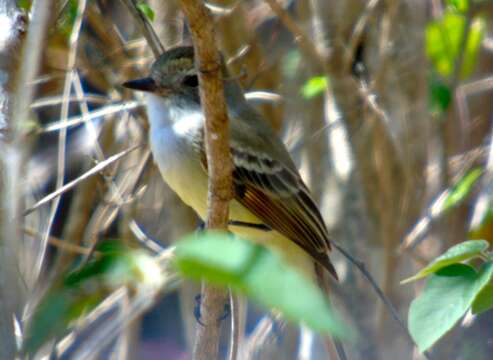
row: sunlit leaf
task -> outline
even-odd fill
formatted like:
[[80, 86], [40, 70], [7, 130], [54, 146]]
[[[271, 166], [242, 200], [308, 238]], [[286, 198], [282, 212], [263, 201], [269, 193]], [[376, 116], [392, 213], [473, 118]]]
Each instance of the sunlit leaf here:
[[448, 266], [452, 264], [461, 262], [475, 257], [479, 255], [489, 247], [489, 243], [484, 240], [469, 240], [456, 245], [448, 249], [445, 253], [438, 257], [415, 275], [401, 282], [402, 284], [417, 280], [425, 277], [440, 270], [440, 269]]
[[317, 76], [309, 79], [304, 85], [301, 90], [302, 94], [305, 99], [310, 99], [319, 95], [320, 95], [326, 90], [328, 85], [328, 81], [327, 77], [323, 76]]
[[315, 284], [283, 261], [280, 257], [263, 247], [254, 243], [216, 232], [211, 232], [199, 236], [195, 235], [178, 243], [176, 250], [176, 265], [185, 276], [195, 279], [204, 279], [212, 283], [231, 287], [244, 293], [254, 300], [270, 309], [275, 309], [283, 314], [287, 319], [305, 324], [318, 332], [330, 333], [337, 336], [349, 336], [348, 330], [336, 317], [321, 291]]
[[418, 347], [421, 352], [425, 351], [450, 330], [470, 307], [477, 295], [490, 280], [493, 273], [493, 263], [483, 265], [479, 272], [475, 271], [473, 267], [463, 264], [454, 264], [444, 268], [429, 278], [422, 294], [411, 303], [408, 318], [409, 330]]
[[472, 313], [477, 314], [482, 313], [489, 310], [493, 308], [493, 285], [488, 284], [478, 293], [472, 305]]
[[144, 2], [138, 2], [136, 6], [142, 13], [144, 16], [152, 22], [155, 18], [155, 14], [153, 10], [149, 5]]
[[453, 73], [456, 62], [460, 53], [463, 52], [462, 59], [462, 67], [460, 73], [462, 78], [469, 76], [474, 70], [476, 62], [477, 56], [484, 33], [485, 26], [484, 21], [480, 18], [475, 18], [472, 22], [467, 39], [465, 43], [465, 48], [461, 50], [462, 40], [465, 33], [465, 16], [452, 11], [446, 11], [442, 18], [438, 20], [430, 22], [426, 28], [426, 53], [433, 63], [436, 70], [439, 74], [445, 77], [450, 77]]
[[462, 13], [466, 13], [469, 7], [469, 0], [446, 0], [447, 5], [451, 6], [451, 7], [457, 11]]
[[460, 204], [464, 200], [465, 200], [470, 193], [473, 187], [482, 174], [482, 168], [473, 168], [463, 176], [460, 180], [451, 190], [444, 202], [442, 211], [446, 211]]
[[464, 56], [462, 69], [461, 76], [464, 78], [470, 75], [474, 70], [476, 66], [478, 53], [484, 36], [485, 32], [486, 25], [484, 19], [477, 17], [472, 22], [467, 42]]

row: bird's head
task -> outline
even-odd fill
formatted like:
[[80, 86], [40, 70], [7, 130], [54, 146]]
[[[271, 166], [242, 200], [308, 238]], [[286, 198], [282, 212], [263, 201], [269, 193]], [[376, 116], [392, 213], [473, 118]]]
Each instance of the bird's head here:
[[125, 82], [122, 86], [135, 90], [149, 92], [159, 96], [166, 97], [173, 95], [188, 95], [198, 96], [198, 77], [194, 62], [194, 54], [193, 47], [187, 46], [181, 46], [169, 50], [163, 53], [153, 64], [148, 77]]

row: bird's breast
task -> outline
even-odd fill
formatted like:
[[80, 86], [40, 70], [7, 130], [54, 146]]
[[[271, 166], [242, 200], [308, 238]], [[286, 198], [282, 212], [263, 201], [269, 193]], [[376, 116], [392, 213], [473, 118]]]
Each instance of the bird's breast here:
[[178, 135], [172, 127], [161, 127], [154, 130], [151, 124], [150, 140], [151, 150], [153, 154], [154, 160], [157, 165], [164, 180], [169, 186], [186, 204], [190, 206], [198, 213], [200, 217], [204, 218], [207, 210], [206, 206], [207, 192], [207, 177], [200, 162], [200, 156], [197, 151], [192, 145], [192, 139], [186, 136]]

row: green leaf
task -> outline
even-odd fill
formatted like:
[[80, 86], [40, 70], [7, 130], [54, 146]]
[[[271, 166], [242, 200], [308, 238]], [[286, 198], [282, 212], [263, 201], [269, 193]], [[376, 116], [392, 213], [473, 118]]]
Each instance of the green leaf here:
[[478, 53], [484, 36], [486, 27], [484, 19], [476, 17], [472, 22], [465, 50], [461, 72], [461, 77], [465, 78], [472, 74], [476, 66]]
[[78, 8], [78, 0], [69, 0], [64, 7], [63, 11], [57, 20], [56, 26], [60, 33], [67, 38], [70, 36], [75, 20], [77, 16]]
[[104, 298], [104, 294], [101, 289], [90, 294], [77, 292], [73, 289], [61, 288], [57, 288], [50, 291], [36, 308], [34, 313], [28, 324], [22, 348], [23, 353], [28, 354], [34, 354], [48, 339], [62, 336], [67, 332], [70, 323], [95, 307]]
[[493, 284], [488, 284], [478, 293], [472, 305], [472, 310], [473, 314], [479, 314], [489, 310], [493, 307]]
[[475, 271], [473, 267], [463, 264], [454, 264], [442, 269], [430, 277], [422, 294], [411, 303], [408, 318], [409, 330], [419, 349], [422, 353], [428, 349], [448, 331], [449, 331], [466, 312], [473, 302], [476, 296], [489, 281], [493, 273], [493, 264], [489, 263], [482, 266], [479, 272]]
[[152, 22], [153, 22], [155, 18], [155, 14], [151, 7], [147, 4], [146, 3], [141, 1], [136, 4], [136, 8], [137, 7], [139, 11], [141, 11], [144, 16]]
[[328, 84], [328, 80], [326, 76], [317, 76], [309, 79], [303, 86], [301, 92], [304, 98], [306, 99], [310, 99], [319, 95], [323, 93], [327, 88]]
[[482, 174], [482, 169], [478, 167], [472, 169], [463, 176], [453, 187], [449, 193], [444, 201], [442, 211], [447, 211], [463, 202], [467, 197], [470, 193], [473, 187]]
[[431, 22], [427, 25], [425, 35], [425, 41], [426, 53], [432, 62], [437, 72], [444, 77], [449, 77], [453, 74], [455, 65], [460, 52], [463, 52], [462, 65], [460, 72], [461, 78], [465, 78], [473, 72], [476, 62], [477, 56], [484, 33], [485, 25], [484, 20], [478, 17], [473, 19], [465, 45], [465, 49], [461, 49], [462, 39], [465, 33], [465, 16], [449, 10], [445, 12], [441, 19]]
[[17, 4], [19, 8], [27, 12], [29, 12], [31, 7], [31, 0], [17, 0]]
[[23, 345], [23, 353], [34, 354], [48, 339], [63, 335], [67, 330], [71, 322], [91, 310], [113, 290], [125, 285], [134, 289], [142, 287], [153, 287], [158, 286], [162, 283], [163, 277], [159, 266], [153, 258], [143, 251], [128, 248], [117, 242], [103, 242], [97, 249], [98, 255], [79, 269], [68, 274], [52, 288], [47, 292], [36, 308], [26, 330], [26, 339]]
[[450, 104], [452, 97], [451, 91], [449, 87], [445, 82], [435, 75], [431, 77], [429, 81], [430, 107], [430, 112], [433, 114], [439, 115], [447, 110]]
[[469, 7], [469, 1], [467, 0], [446, 0], [446, 4], [450, 6], [455, 10], [462, 13], [466, 13]]
[[205, 234], [191, 236], [179, 242], [176, 248], [176, 265], [183, 275], [197, 280], [204, 279], [218, 285], [229, 286], [244, 293], [251, 298], [269, 309], [275, 309], [281, 312], [287, 319], [297, 322], [302, 322], [317, 332], [330, 333], [339, 337], [350, 335], [349, 331], [336, 317], [321, 291], [313, 282], [282, 261], [280, 257], [260, 245], [228, 235], [216, 232], [209, 232]]
[[487, 249], [489, 247], [489, 243], [484, 240], [470, 240], [458, 244], [450, 248], [443, 254], [435, 259], [428, 265], [415, 275], [401, 282], [403, 284], [423, 278], [433, 273], [435, 273], [441, 269], [455, 263], [459, 263], [463, 261], [468, 260], [477, 256]]

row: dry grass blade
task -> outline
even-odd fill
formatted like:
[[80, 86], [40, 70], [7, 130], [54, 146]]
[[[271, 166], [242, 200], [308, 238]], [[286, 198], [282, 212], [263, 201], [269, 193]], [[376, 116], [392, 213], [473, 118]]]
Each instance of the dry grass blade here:
[[[60, 117], [63, 124], [68, 120], [70, 102], [69, 102], [74, 76], [77, 53], [78, 41], [80, 34], [84, 13], [86, 6], [86, 0], [82, 0], [78, 2], [77, 10], [69, 40], [69, 49], [67, 63], [68, 72], [65, 78], [63, 92]], [[59, 134], [58, 141], [57, 170], [56, 181], [55, 187], [59, 189], [63, 187], [65, 174], [66, 160], [66, 152], [67, 130], [64, 126]], [[39, 274], [44, 264], [46, 247], [54, 222], [59, 203], [59, 197], [55, 197], [52, 203], [45, 233], [43, 240], [42, 248], [45, 251], [40, 251], [35, 264], [34, 273]]]
[[121, 0], [130, 12], [136, 21], [142, 33], [146, 39], [148, 44], [151, 48], [153, 53], [156, 58], [165, 50], [158, 37], [154, 30], [147, 19], [137, 7], [134, 0]]
[[37, 209], [41, 206], [48, 203], [54, 199], [58, 198], [59, 196], [75, 187], [76, 185], [94, 175], [98, 173], [107, 167], [141, 146], [142, 145], [137, 145], [130, 148], [112, 156], [101, 162], [85, 173], [72, 181], [66, 184], [52, 193], [46, 196], [24, 212], [24, 216], [28, 215]]
[[57, 122], [49, 125], [43, 128], [40, 132], [52, 132], [79, 125], [85, 122], [103, 117], [109, 116], [124, 111], [128, 111], [136, 108], [142, 105], [140, 104], [142, 103], [135, 101], [125, 103], [121, 104], [114, 104], [108, 105], [100, 109], [90, 112], [83, 116], [77, 116], [70, 118], [63, 122]]
[[[31, 104], [31, 109], [37, 109], [50, 106], [57, 106], [63, 102], [63, 97], [59, 96], [52, 96], [50, 97], [46, 97], [38, 99]], [[107, 103], [109, 99], [105, 96], [94, 94], [87, 94], [81, 99], [78, 97], [71, 96], [67, 99], [71, 102], [78, 102], [82, 100], [86, 102], [94, 103], [99, 104], [103, 104]]]
[[[81, 246], [75, 245], [61, 239], [57, 238], [51, 235], [48, 239], [49, 244], [57, 247], [65, 251], [70, 252], [77, 254], [86, 255], [90, 253], [90, 249]], [[24, 233], [32, 237], [41, 237], [42, 235], [38, 232], [31, 228], [24, 228]]]
[[287, 324], [278, 316], [274, 315], [269, 315], [263, 317], [247, 339], [241, 355], [241, 359], [256, 359], [259, 352], [265, 349], [266, 345], [271, 342], [278, 335], [277, 330], [280, 334]]

